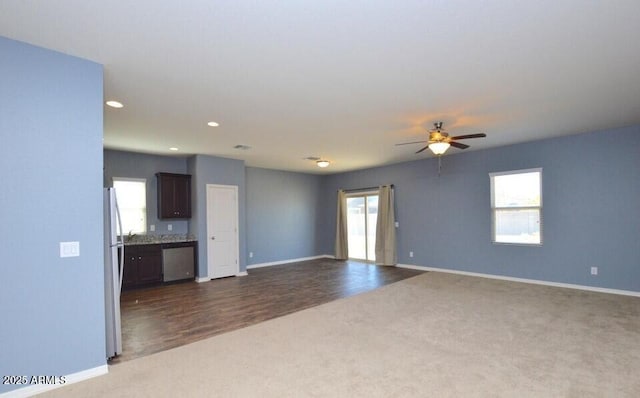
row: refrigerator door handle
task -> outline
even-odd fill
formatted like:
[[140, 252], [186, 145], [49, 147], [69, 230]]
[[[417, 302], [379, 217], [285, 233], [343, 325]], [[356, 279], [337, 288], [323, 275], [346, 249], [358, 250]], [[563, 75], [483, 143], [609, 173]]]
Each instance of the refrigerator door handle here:
[[[118, 299], [119, 299], [122, 287], [123, 279], [124, 262], [125, 252], [124, 238], [121, 217], [117, 199], [116, 195], [114, 195], [114, 199], [115, 205], [117, 222], [119, 231], [120, 231], [119, 240], [116, 244], [116, 247], [120, 247], [121, 251], [119, 261], [119, 278]], [[116, 234], [117, 238], [118, 236], [117, 232]]]

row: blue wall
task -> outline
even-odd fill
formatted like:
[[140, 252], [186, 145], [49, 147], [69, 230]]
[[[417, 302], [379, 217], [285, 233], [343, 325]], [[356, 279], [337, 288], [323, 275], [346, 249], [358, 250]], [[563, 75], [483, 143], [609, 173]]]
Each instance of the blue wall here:
[[[105, 347], [103, 262], [102, 134], [103, 118], [102, 67], [94, 63], [0, 37], [0, 168], [3, 174], [0, 196], [0, 248], [2, 252], [0, 299], [2, 318], [0, 325], [0, 375], [65, 375], [105, 365]], [[63, 241], [79, 241], [80, 257], [59, 258], [59, 244]], [[0, 394], [16, 387], [0, 385]]]
[[247, 197], [247, 252], [253, 252], [254, 258], [248, 258], [248, 265], [314, 256], [320, 254], [316, 249], [316, 235], [317, 209], [322, 205], [319, 201], [321, 176], [307, 174], [248, 167], [246, 171]]
[[[113, 177], [146, 178], [147, 196], [147, 234], [151, 235], [174, 234], [186, 234], [188, 230], [188, 220], [159, 220], [157, 216], [157, 180], [156, 173], [163, 172], [183, 174], [187, 173], [187, 157], [180, 157], [162, 156], [113, 150], [104, 150], [104, 187], [113, 186]], [[148, 230], [151, 224], [155, 225], [155, 233]], [[168, 231], [168, 224], [172, 224], [172, 231]]]
[[189, 232], [197, 237], [199, 241], [198, 250], [198, 266], [197, 277], [207, 277], [207, 248], [206, 241], [207, 237], [206, 222], [206, 184], [232, 185], [238, 186], [239, 226], [239, 239], [240, 271], [244, 271], [246, 267], [246, 233], [245, 229], [246, 223], [245, 170], [244, 161], [203, 155], [195, 155], [187, 160], [187, 172], [192, 175], [192, 218], [189, 224]]
[[[451, 151], [442, 160], [442, 173], [438, 176], [437, 160], [432, 158], [340, 174], [321, 176], [247, 167], [242, 161], [200, 155], [187, 159], [135, 154], [115, 151], [105, 151], [106, 174], [112, 175], [117, 167], [146, 169], [129, 176], [152, 175], [161, 168], [194, 175], [194, 212], [188, 231], [203, 239], [206, 235], [205, 212], [207, 183], [239, 186], [240, 197], [240, 241], [241, 271], [248, 265], [333, 253], [335, 231], [335, 195], [338, 188], [350, 189], [393, 183], [396, 191], [396, 216], [400, 224], [397, 233], [399, 263], [566, 283], [640, 291], [640, 253], [634, 237], [640, 235], [640, 223], [630, 221], [639, 219], [640, 183], [635, 174], [640, 167], [639, 126], [616, 130], [583, 134], [468, 153]], [[543, 167], [543, 247], [495, 245], [491, 243], [489, 172]], [[206, 245], [199, 245], [200, 277], [206, 276]], [[599, 276], [590, 276], [590, 266], [599, 266]], [[621, 141], [622, 145], [601, 145]], [[255, 253], [253, 258], [247, 258], [249, 252]]]
[[[104, 186], [112, 186], [112, 177], [147, 178], [147, 224], [156, 224], [156, 231], [147, 234], [194, 233], [204, 244], [206, 235], [205, 213], [206, 199], [205, 185], [210, 184], [237, 185], [241, 196], [239, 202], [242, 221], [243, 206], [246, 206], [246, 226], [241, 220], [240, 244], [247, 249], [241, 251], [241, 257], [252, 264], [314, 256], [320, 254], [317, 249], [316, 224], [318, 216], [321, 176], [257, 168], [245, 168], [243, 161], [200, 155], [189, 158], [154, 155], [114, 150], [104, 150]], [[193, 217], [188, 221], [161, 221], [157, 219], [157, 181], [154, 173], [161, 172], [188, 173], [193, 175]], [[201, 244], [199, 262], [206, 259], [206, 245]], [[206, 262], [202, 262], [199, 276], [204, 277], [206, 272]], [[250, 251], [254, 253], [253, 259], [246, 257]], [[167, 230], [168, 223], [174, 227], [171, 232]], [[242, 259], [241, 270], [248, 264]], [[240, 177], [243, 172], [246, 178]], [[274, 234], [274, 228], [279, 232]]]
[[[429, 159], [353, 172], [326, 176], [322, 183], [323, 203], [327, 203], [319, 224], [320, 246], [323, 253], [333, 253], [335, 232], [336, 190], [372, 186], [387, 183], [395, 183], [396, 201], [396, 217], [399, 223], [397, 238], [399, 263], [600, 287], [640, 291], [640, 177], [640, 125], [616, 130], [583, 134], [455, 155], [455, 149], [442, 159], [442, 175], [438, 177], [437, 159]], [[491, 244], [490, 190], [488, 172], [543, 167], [543, 245], [538, 247]], [[590, 275], [590, 266], [599, 266], [599, 276]], [[414, 251], [414, 258], [409, 258], [409, 251]]]
[[[255, 251], [252, 263], [285, 260], [294, 257], [333, 253], [336, 190], [394, 183], [396, 188], [396, 214], [398, 221], [398, 254], [400, 263], [636, 291], [640, 291], [640, 177], [640, 125], [622, 129], [578, 135], [480, 151], [444, 156], [442, 175], [437, 175], [437, 160], [429, 159], [323, 177], [244, 167], [244, 161], [199, 155], [186, 160], [106, 151], [105, 176], [145, 177], [155, 185], [155, 171], [187, 172], [193, 175], [194, 218], [172, 232], [186, 228], [201, 239], [206, 238], [206, 183], [239, 186], [240, 270], [246, 269], [246, 252]], [[4, 172], [0, 203], [2, 261], [0, 299], [3, 309], [0, 327], [0, 375], [66, 375], [104, 365], [104, 314], [102, 220], [103, 153], [102, 148], [102, 69], [101, 65], [0, 37], [0, 167]], [[543, 246], [531, 247], [492, 244], [488, 172], [543, 167]], [[59, 245], [63, 241], [80, 241], [80, 257], [59, 258]], [[206, 245], [199, 245], [200, 277], [206, 276]], [[134, 166], [145, 165], [141, 175], [122, 174]], [[599, 266], [599, 276], [589, 275], [590, 266]], [[274, 236], [272, 225], [278, 220], [281, 233]], [[0, 393], [14, 388], [0, 384]], [[282, 190], [288, 192], [283, 205]]]

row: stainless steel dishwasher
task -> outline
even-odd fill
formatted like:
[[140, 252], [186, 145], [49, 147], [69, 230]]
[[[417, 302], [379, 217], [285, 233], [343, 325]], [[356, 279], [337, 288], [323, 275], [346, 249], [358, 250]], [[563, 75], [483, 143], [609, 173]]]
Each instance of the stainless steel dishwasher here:
[[186, 246], [184, 247], [167, 247], [162, 249], [163, 267], [163, 281], [167, 282], [194, 278], [194, 246]]

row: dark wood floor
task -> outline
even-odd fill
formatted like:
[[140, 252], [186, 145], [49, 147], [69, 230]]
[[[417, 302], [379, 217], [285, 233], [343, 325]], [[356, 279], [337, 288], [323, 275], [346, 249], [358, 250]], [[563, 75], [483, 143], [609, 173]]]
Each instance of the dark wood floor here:
[[248, 276], [224, 278], [202, 283], [190, 282], [123, 292], [121, 298], [123, 346], [123, 354], [110, 362], [116, 363], [144, 356], [186, 344], [219, 334], [241, 328], [345, 297], [368, 291], [394, 282], [418, 275], [421, 271], [351, 262], [337, 261], [330, 258], [261, 268], [251, 269]]

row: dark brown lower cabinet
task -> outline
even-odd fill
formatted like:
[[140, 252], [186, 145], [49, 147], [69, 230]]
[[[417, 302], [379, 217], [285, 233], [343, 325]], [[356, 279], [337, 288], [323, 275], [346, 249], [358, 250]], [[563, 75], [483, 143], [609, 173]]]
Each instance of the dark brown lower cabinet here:
[[125, 247], [125, 252], [123, 276], [123, 288], [132, 288], [144, 285], [162, 282], [162, 254], [160, 245], [134, 245]]

